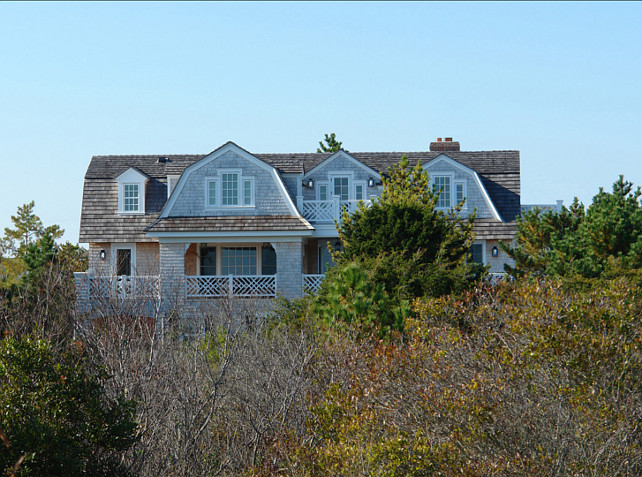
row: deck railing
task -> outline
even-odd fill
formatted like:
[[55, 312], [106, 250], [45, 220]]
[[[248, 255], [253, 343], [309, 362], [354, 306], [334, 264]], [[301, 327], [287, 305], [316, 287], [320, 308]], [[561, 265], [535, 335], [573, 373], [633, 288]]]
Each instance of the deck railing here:
[[186, 276], [186, 297], [191, 298], [224, 297], [224, 296], [235, 297], [276, 297], [277, 282], [276, 275], [240, 275], [234, 276], [231, 275], [227, 276]]
[[124, 298], [142, 297], [151, 298], [156, 298], [160, 296], [160, 276], [86, 276], [89, 299], [102, 299], [115, 297]]
[[347, 211], [350, 215], [357, 210], [359, 202], [363, 202], [367, 206], [371, 205], [371, 200], [340, 200], [337, 196], [330, 200], [299, 200], [299, 207], [302, 213], [303, 217], [311, 223], [334, 223], [334, 221], [340, 222], [344, 211]]
[[303, 290], [305, 294], [315, 294], [318, 290], [325, 276], [324, 274], [303, 274]]

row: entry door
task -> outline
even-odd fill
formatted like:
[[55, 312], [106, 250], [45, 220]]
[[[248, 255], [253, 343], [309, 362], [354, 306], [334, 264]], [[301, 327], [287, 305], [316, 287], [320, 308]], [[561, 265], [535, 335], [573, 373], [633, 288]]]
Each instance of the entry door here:
[[132, 254], [131, 249], [116, 249], [116, 267], [118, 276], [131, 276], [132, 266]]

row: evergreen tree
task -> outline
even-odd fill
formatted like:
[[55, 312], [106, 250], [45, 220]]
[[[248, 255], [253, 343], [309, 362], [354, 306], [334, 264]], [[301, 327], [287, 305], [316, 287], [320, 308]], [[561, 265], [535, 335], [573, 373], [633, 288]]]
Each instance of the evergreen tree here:
[[34, 214], [33, 210], [36, 202], [32, 201], [29, 203], [18, 207], [16, 215], [10, 216], [15, 228], [5, 228], [5, 235], [2, 241], [5, 254], [10, 254], [21, 256], [25, 253], [28, 246], [43, 236], [46, 232], [50, 233], [54, 240], [62, 237], [64, 230], [57, 225], [44, 227], [40, 218]]
[[522, 215], [517, 222], [516, 244], [514, 248], [502, 246], [515, 261], [515, 267], [505, 267], [514, 276], [533, 274], [556, 276], [578, 276], [586, 278], [595, 278], [610, 270], [642, 268], [642, 207], [640, 203], [641, 188], [634, 189], [632, 184], [621, 176], [613, 185], [611, 194], [601, 189], [593, 199], [593, 203], [586, 208], [576, 198], [570, 208], [563, 207], [560, 212], [532, 210]]
[[334, 132], [330, 134], [325, 134], [325, 140], [324, 138], [325, 143], [322, 141], [319, 142], [319, 148], [317, 148], [317, 153], [329, 152], [333, 153], [339, 151], [342, 147], [342, 142], [336, 140], [336, 136]]

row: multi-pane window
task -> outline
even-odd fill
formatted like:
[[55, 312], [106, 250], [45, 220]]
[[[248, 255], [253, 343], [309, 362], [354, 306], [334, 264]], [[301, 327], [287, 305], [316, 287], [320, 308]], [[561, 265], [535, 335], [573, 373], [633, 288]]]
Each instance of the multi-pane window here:
[[225, 172], [221, 171], [218, 178], [212, 178], [207, 180], [206, 196], [206, 205], [210, 207], [250, 207], [254, 206], [255, 197], [254, 188], [254, 178], [241, 177], [240, 172]]
[[139, 212], [139, 184], [124, 184], [123, 195], [123, 210], [126, 212]]
[[243, 205], [246, 206], [251, 206], [253, 203], [253, 181], [246, 179], [243, 182]]
[[348, 177], [334, 177], [334, 195], [339, 196], [340, 200], [345, 201], [349, 200], [349, 181]]
[[328, 185], [326, 184], [319, 184], [318, 188], [319, 194], [319, 200], [325, 201], [328, 200]]
[[451, 178], [448, 176], [435, 176], [433, 184], [433, 190], [437, 193], [439, 193], [439, 199], [438, 197], [437, 207], [442, 208], [447, 208], [451, 207]]
[[218, 191], [217, 190], [217, 181], [211, 179], [208, 183], [208, 205], [210, 206], [214, 206], [218, 205], [217, 195]]
[[222, 184], [221, 188], [222, 192], [222, 206], [235, 206], [239, 204], [239, 193], [238, 174], [234, 173], [221, 173]]
[[455, 185], [455, 200], [458, 205], [466, 199], [466, 197], [465, 182], [456, 182]]
[[257, 269], [257, 251], [256, 247], [221, 247], [221, 275], [256, 275]]
[[355, 187], [355, 199], [358, 200], [364, 200], [364, 185], [362, 184], [356, 184]]
[[470, 255], [470, 258], [473, 264], [474, 263], [483, 264], [483, 244], [473, 244], [470, 249], [469, 251]]

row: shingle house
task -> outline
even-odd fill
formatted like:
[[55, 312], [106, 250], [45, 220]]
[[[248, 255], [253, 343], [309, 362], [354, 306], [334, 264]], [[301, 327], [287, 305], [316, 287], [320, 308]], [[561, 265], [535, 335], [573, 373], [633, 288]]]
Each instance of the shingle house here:
[[230, 141], [206, 155], [94, 156], [85, 174], [79, 242], [89, 244], [89, 266], [87, 272], [75, 274], [80, 308], [87, 308], [92, 301], [109, 294], [124, 296], [178, 294], [186, 300], [198, 301], [223, 296], [248, 297], [274, 297], [279, 293], [291, 299], [317, 287], [331, 258], [327, 245], [339, 246], [335, 222], [345, 209], [354, 210], [360, 200], [369, 203], [382, 193], [381, 176], [406, 153], [412, 166], [419, 161], [426, 168], [435, 187], [442, 190], [438, 205], [445, 210], [465, 199], [464, 216], [476, 210], [474, 260], [489, 264], [491, 272], [500, 273], [508, 259], [498, 247], [498, 242], [514, 240], [516, 228], [515, 220], [520, 211], [520, 160], [518, 151], [460, 152], [459, 143], [448, 138], [431, 143], [429, 152], [360, 152], [265, 154], [250, 153]]

